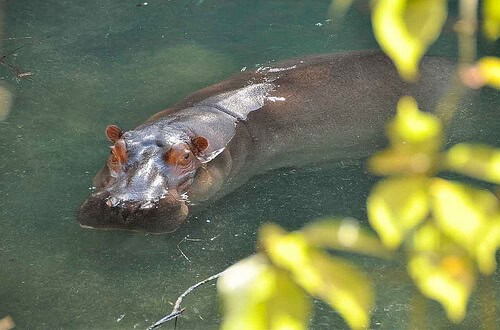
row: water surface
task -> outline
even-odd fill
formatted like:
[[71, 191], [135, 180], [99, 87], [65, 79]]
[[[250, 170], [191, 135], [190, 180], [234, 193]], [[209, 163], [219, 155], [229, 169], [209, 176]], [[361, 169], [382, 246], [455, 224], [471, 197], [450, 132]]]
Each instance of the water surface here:
[[[15, 81], [15, 72], [5, 67], [0, 68], [1, 84], [13, 94], [13, 105], [6, 119], [0, 123], [0, 317], [10, 314], [21, 329], [103, 329], [144, 328], [170, 310], [177, 296], [192, 284], [221, 270], [253, 252], [256, 232], [261, 223], [271, 219], [292, 230], [314, 219], [338, 214], [365, 219], [364, 202], [370, 187], [376, 179], [367, 174], [361, 162], [351, 160], [314, 169], [285, 169], [255, 177], [243, 187], [210, 207], [173, 235], [152, 235], [125, 232], [82, 230], [76, 223], [76, 209], [89, 193], [92, 178], [110, 151], [103, 130], [110, 122], [130, 130], [153, 114], [195, 91], [240, 71], [279, 60], [303, 55], [377, 47], [370, 33], [369, 13], [364, 5], [356, 5], [341, 26], [327, 22], [328, 1], [230, 1], [219, 0], [151, 1], [147, 6], [137, 7], [138, 1], [44, 1], [27, 0], [2, 2], [3, 22], [2, 53], [7, 54], [18, 47], [22, 48], [6, 57], [5, 61], [32, 75], [30, 80]], [[400, 263], [361, 258], [352, 259], [369, 271], [377, 287], [377, 308], [374, 313], [372, 327], [397, 329], [409, 325], [449, 327], [444, 314], [438, 303], [423, 300], [408, 280]], [[457, 117], [462, 120], [454, 138], [499, 145], [499, 93], [488, 89], [482, 94], [478, 107]], [[178, 325], [180, 329], [216, 329], [220, 321], [214, 286], [207, 285], [185, 300], [186, 312]], [[472, 311], [460, 328], [474, 328], [486, 324], [499, 324], [498, 301], [500, 283], [498, 272], [490, 280], [482, 282], [469, 307]], [[346, 328], [341, 318], [319, 302], [311, 325], [315, 329]], [[453, 56], [456, 50], [454, 36], [448, 28], [432, 52]], [[492, 52], [492, 46], [485, 45], [484, 50]]]

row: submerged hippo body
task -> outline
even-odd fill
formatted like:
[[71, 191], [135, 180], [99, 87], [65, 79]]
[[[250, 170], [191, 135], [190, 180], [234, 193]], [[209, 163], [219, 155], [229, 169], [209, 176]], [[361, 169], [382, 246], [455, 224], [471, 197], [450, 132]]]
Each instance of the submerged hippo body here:
[[226, 194], [255, 174], [274, 168], [331, 160], [366, 156], [382, 146], [384, 125], [394, 113], [397, 101], [403, 95], [414, 95], [422, 109], [432, 109], [449, 84], [453, 65], [444, 59], [428, 58], [423, 61], [419, 82], [414, 85], [403, 83], [389, 59], [379, 52], [361, 52], [357, 53], [325, 55], [298, 59], [244, 73], [197, 92], [176, 105], [155, 115], [134, 130], [123, 132], [116, 126], [107, 127], [107, 136], [113, 144], [112, 151], [107, 163], [94, 179], [95, 191], [82, 205], [79, 212], [79, 222], [82, 227], [127, 229], [160, 233], [174, 231], [186, 218], [191, 208], [208, 203]]

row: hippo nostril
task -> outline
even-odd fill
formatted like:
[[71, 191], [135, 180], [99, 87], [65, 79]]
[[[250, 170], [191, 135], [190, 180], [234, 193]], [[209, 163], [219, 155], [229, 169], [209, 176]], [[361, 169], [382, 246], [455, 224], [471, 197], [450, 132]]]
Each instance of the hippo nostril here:
[[110, 196], [106, 201], [106, 205], [109, 207], [114, 207], [119, 205], [121, 201], [119, 198], [112, 196]]
[[148, 201], [141, 203], [139, 207], [141, 209], [149, 209], [151, 208], [156, 204], [152, 201]]

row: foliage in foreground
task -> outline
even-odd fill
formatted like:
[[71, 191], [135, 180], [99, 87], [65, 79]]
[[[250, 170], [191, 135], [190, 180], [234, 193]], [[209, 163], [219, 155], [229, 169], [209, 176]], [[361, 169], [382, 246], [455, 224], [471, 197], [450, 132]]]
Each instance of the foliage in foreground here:
[[[374, 290], [371, 282], [366, 275], [355, 266], [344, 259], [326, 254], [325, 249], [348, 250], [378, 255], [388, 254], [380, 242], [373, 234], [361, 230], [353, 218], [340, 221], [328, 220], [315, 222], [299, 231], [289, 233], [275, 224], [266, 224], [260, 229], [258, 247], [259, 253], [239, 262], [228, 269], [219, 280], [218, 289], [223, 301], [224, 321], [222, 329], [302, 329], [306, 327], [311, 316], [311, 296], [322, 300], [340, 313], [352, 328], [367, 328], [370, 321], [370, 312], [374, 305]], [[328, 233], [329, 235], [316, 235], [319, 233]]]
[[[367, 328], [370, 324], [370, 313], [374, 304], [374, 289], [368, 277], [352, 263], [326, 253], [327, 249], [345, 250], [353, 252], [387, 257], [393, 249], [402, 252], [406, 256], [408, 272], [419, 289], [424, 295], [441, 303], [451, 321], [459, 322], [465, 317], [467, 303], [479, 274], [492, 275], [496, 268], [495, 254], [500, 246], [500, 211], [498, 198], [490, 191], [458, 182], [443, 179], [437, 176], [441, 171], [451, 171], [498, 185], [500, 181], [500, 150], [484, 145], [458, 144], [443, 152], [444, 126], [452, 114], [443, 114], [441, 119], [432, 114], [421, 112], [412, 97], [404, 97], [399, 101], [397, 117], [387, 126], [390, 147], [374, 155], [368, 163], [372, 173], [388, 177], [377, 183], [367, 201], [369, 223], [379, 236], [381, 241], [351, 220], [315, 222], [298, 231], [289, 233], [274, 224], [264, 225], [259, 232], [258, 253], [230, 267], [219, 279], [218, 288], [223, 305], [223, 329], [303, 329], [307, 327], [312, 309], [311, 297], [323, 300], [339, 313], [351, 328]], [[447, 16], [447, 0], [376, 0], [373, 5], [372, 18], [374, 33], [381, 47], [394, 62], [401, 76], [410, 81], [418, 79], [418, 64], [430, 45], [438, 38]], [[474, 65], [475, 49], [471, 49], [471, 40], [475, 42], [476, 12], [463, 10], [461, 20], [455, 26], [458, 32], [461, 65], [459, 72], [463, 84], [475, 89], [487, 85], [500, 89], [500, 59], [493, 57], [480, 58]], [[500, 37], [500, 2], [496, 0], [485, 0], [482, 7], [483, 31], [486, 37], [494, 41]], [[333, 0], [333, 11], [345, 12], [352, 1]]]
[[389, 148], [374, 155], [370, 160], [369, 165], [373, 173], [390, 176], [376, 184], [367, 200], [368, 215], [371, 226], [379, 234], [381, 241], [369, 232], [361, 229], [353, 219], [316, 221], [299, 231], [288, 233], [273, 223], [264, 225], [259, 232], [258, 253], [232, 266], [219, 280], [218, 289], [223, 302], [224, 320], [222, 329], [302, 329], [307, 327], [311, 310], [311, 297], [321, 299], [339, 312], [351, 328], [367, 328], [370, 323], [370, 313], [374, 303], [374, 289], [368, 277], [349, 261], [326, 254], [325, 249], [341, 250], [381, 257], [390, 256], [392, 250], [401, 248], [407, 260], [408, 272], [422, 293], [442, 304], [450, 320], [458, 322], [464, 318], [468, 300], [475, 283], [478, 271], [486, 275], [492, 274], [496, 268], [495, 254], [500, 245], [500, 212], [498, 200], [490, 191], [435, 177], [439, 170], [452, 170], [496, 183], [500, 183], [500, 150], [481, 145], [463, 144], [455, 145], [445, 152], [440, 151], [443, 133], [440, 121], [433, 115], [419, 111], [413, 99], [404, 97], [399, 103], [397, 117], [387, 126], [391, 144]]
[[500, 183], [500, 150], [483, 145], [465, 144], [455, 145], [445, 152], [440, 151], [443, 142], [441, 122], [434, 115], [420, 112], [412, 98], [404, 98], [399, 101], [397, 117], [387, 126], [391, 144], [389, 148], [376, 154], [370, 159], [369, 166], [372, 172], [381, 175], [389, 175], [389, 178], [379, 181], [373, 189], [367, 201], [368, 217], [372, 228], [376, 230], [386, 247], [393, 249], [402, 247], [406, 255], [408, 272], [423, 294], [440, 302], [445, 309], [450, 320], [458, 322], [464, 318], [467, 303], [476, 279], [476, 268], [484, 274], [491, 275], [496, 269], [495, 253], [500, 245], [500, 212], [498, 200], [494, 194], [487, 190], [440, 178], [436, 176], [440, 170], [454, 171], [495, 183]]

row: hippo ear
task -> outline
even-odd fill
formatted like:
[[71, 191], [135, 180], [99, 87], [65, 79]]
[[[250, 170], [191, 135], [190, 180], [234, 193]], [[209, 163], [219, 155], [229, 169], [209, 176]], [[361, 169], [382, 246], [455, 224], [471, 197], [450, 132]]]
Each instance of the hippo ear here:
[[208, 140], [204, 137], [198, 136], [191, 140], [193, 145], [195, 149], [195, 153], [197, 157], [201, 162], [202, 163], [206, 163], [212, 160], [213, 159], [223, 151], [224, 151], [224, 148], [222, 148], [212, 151], [208, 153], [206, 152], [208, 148], [209, 144]]
[[208, 145], [209, 144], [207, 139], [205, 137], [199, 136], [197, 137], [196, 137], [191, 140], [192, 144], [194, 147], [197, 154], [200, 154], [207, 149]]
[[114, 143], [118, 140], [120, 139], [123, 134], [123, 131], [118, 126], [114, 125], [108, 125], [106, 129], [106, 135], [109, 140], [110, 141]]

